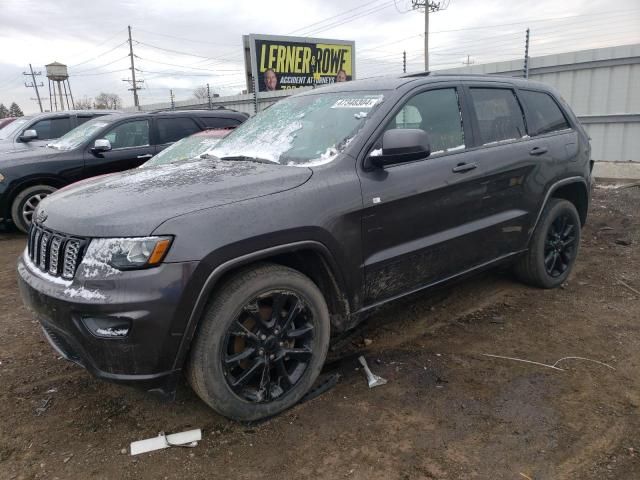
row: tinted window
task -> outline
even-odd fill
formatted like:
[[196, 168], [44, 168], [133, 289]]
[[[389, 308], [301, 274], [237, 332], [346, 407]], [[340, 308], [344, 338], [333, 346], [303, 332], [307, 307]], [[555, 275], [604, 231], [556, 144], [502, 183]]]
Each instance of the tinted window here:
[[513, 91], [509, 89], [485, 88], [471, 88], [471, 98], [474, 106], [480, 134], [480, 143], [485, 144], [495, 142], [522, 138], [526, 134], [522, 111]]
[[118, 126], [109, 131], [104, 137], [109, 140], [113, 149], [122, 148], [128, 148], [149, 145], [149, 125], [147, 120], [139, 120], [125, 123]]
[[427, 131], [430, 140], [432, 153], [439, 153], [457, 147], [464, 147], [464, 136], [457, 92], [455, 88], [448, 88], [423, 92], [412, 97], [397, 115], [387, 128], [420, 129]]
[[77, 125], [79, 126], [95, 117], [89, 116], [77, 116]]
[[523, 90], [521, 90], [521, 97], [527, 108], [529, 116], [528, 118], [529, 134], [533, 136], [564, 129], [569, 128], [568, 123], [562, 112], [554, 100], [547, 93]]
[[62, 136], [71, 130], [71, 124], [69, 116], [64, 118], [59, 118], [47, 119], [36, 122], [30, 129], [35, 129], [38, 134], [38, 139], [43, 140], [52, 139], [56, 139]]
[[191, 118], [183, 117], [177, 118], [159, 118], [157, 121], [158, 132], [159, 136], [158, 140], [158, 144], [162, 144], [174, 142], [201, 130], [196, 123]]
[[209, 128], [217, 128], [234, 127], [240, 124], [241, 122], [235, 119], [215, 117], [201, 117], [201, 119], [205, 125]]

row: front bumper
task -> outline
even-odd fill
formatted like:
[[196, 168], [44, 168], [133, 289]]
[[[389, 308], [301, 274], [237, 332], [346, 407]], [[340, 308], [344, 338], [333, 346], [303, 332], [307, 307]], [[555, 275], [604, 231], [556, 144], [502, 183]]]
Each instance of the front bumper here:
[[[18, 261], [18, 278], [21, 295], [25, 304], [34, 314], [41, 324], [46, 338], [63, 357], [82, 366], [98, 378], [113, 382], [129, 384], [168, 395], [174, 392], [180, 369], [174, 365], [184, 331], [173, 331], [184, 322], [176, 321], [178, 304], [197, 262], [168, 263], [152, 269], [122, 272], [111, 278], [95, 279], [83, 279], [80, 270], [73, 282], [64, 282], [60, 278], [50, 277], [36, 268], [23, 254]], [[103, 337], [90, 330], [87, 318], [108, 322], [128, 321], [131, 326], [126, 337]]]

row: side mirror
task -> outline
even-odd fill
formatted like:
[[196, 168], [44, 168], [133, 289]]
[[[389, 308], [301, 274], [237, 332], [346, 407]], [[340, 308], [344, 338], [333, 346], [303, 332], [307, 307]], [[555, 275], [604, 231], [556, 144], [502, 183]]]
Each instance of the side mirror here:
[[93, 147], [91, 150], [96, 153], [100, 153], [110, 151], [112, 148], [110, 141], [107, 139], [96, 139]]
[[427, 133], [421, 129], [392, 129], [385, 132], [382, 139], [382, 150], [380, 154], [376, 155], [370, 155], [368, 159], [370, 163], [379, 168], [384, 168], [384, 166], [416, 160], [423, 159], [429, 156], [431, 152], [430, 141]]
[[38, 135], [36, 130], [32, 129], [26, 129], [19, 138], [22, 142], [26, 142], [27, 143], [38, 138]]

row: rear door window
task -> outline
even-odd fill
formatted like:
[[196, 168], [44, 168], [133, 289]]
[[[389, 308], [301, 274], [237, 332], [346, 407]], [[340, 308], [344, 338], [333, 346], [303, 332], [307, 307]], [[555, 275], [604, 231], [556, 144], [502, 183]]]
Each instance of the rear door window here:
[[30, 128], [36, 130], [38, 135], [38, 139], [41, 140], [56, 139], [62, 136], [71, 130], [71, 122], [69, 117], [59, 118], [45, 119], [37, 122]]
[[564, 115], [556, 103], [548, 93], [526, 90], [521, 90], [520, 95], [527, 108], [529, 135], [534, 136], [570, 128], [570, 127]]
[[524, 119], [522, 110], [513, 90], [504, 88], [475, 88], [470, 88], [471, 98], [475, 113], [480, 136], [480, 143], [485, 145], [499, 142], [519, 139], [526, 135]]
[[158, 140], [158, 144], [172, 143], [201, 130], [200, 128], [193, 119], [186, 117], [179, 117], [175, 118], [157, 118]]
[[149, 145], [149, 125], [147, 120], [138, 120], [121, 124], [117, 126], [103, 136], [111, 143], [112, 149], [130, 148], [134, 147], [147, 146]]
[[443, 153], [448, 150], [457, 150], [465, 147], [461, 112], [456, 88], [442, 88], [444, 89], [431, 90], [417, 94], [408, 101], [387, 127], [386, 130], [393, 129], [421, 129], [427, 132], [431, 146], [432, 154]]
[[240, 124], [241, 122], [235, 119], [228, 118], [214, 117], [201, 117], [201, 119], [207, 128], [217, 128], [234, 127]]

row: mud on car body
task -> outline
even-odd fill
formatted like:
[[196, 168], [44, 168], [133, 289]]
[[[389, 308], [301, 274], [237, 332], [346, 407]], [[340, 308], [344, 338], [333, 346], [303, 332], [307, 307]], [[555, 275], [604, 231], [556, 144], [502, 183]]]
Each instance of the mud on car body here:
[[313, 384], [324, 362], [331, 334], [351, 328], [377, 305], [507, 261], [525, 283], [544, 288], [556, 287], [566, 279], [577, 256], [581, 227], [586, 220], [591, 180], [589, 140], [573, 113], [557, 94], [544, 85], [509, 77], [422, 75], [347, 82], [285, 98], [237, 128], [200, 159], [125, 172], [67, 188], [40, 202], [29, 237], [29, 245], [17, 264], [23, 301], [34, 311], [51, 343], [64, 355], [103, 379], [136, 385], [173, 395], [178, 376], [185, 372], [194, 390], [210, 407], [233, 419], [252, 420], [276, 414], [296, 403]]

